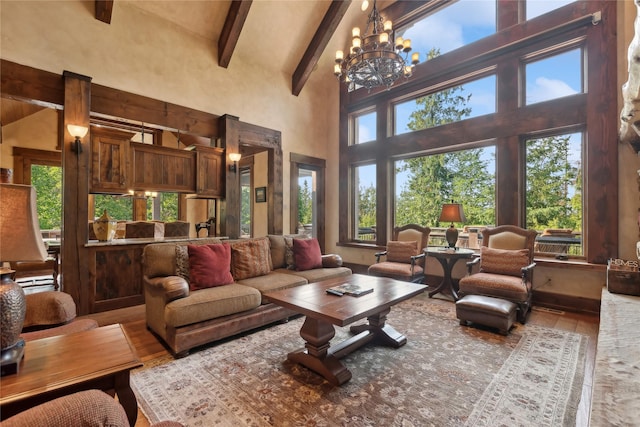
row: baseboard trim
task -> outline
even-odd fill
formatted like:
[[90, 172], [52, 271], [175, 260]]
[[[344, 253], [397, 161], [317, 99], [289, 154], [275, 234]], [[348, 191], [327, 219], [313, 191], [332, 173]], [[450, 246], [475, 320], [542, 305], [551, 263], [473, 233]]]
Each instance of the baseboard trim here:
[[534, 290], [533, 295], [533, 305], [553, 309], [580, 313], [599, 314], [600, 310], [600, 300], [576, 296], [567, 295], [537, 290]]

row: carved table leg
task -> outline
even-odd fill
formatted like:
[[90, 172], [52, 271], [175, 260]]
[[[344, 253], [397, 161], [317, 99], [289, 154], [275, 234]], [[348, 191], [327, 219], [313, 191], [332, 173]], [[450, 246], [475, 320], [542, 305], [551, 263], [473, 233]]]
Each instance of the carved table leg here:
[[301, 337], [306, 341], [305, 348], [288, 354], [288, 359], [293, 362], [298, 363], [308, 368], [321, 375], [330, 382], [335, 385], [340, 385], [345, 383], [351, 379], [352, 375], [350, 371], [344, 366], [336, 356], [329, 352], [330, 341], [335, 335], [335, 331], [333, 325], [327, 322], [311, 318], [307, 316], [300, 332]]
[[364, 332], [374, 335], [371, 338], [385, 345], [391, 346], [395, 348], [398, 348], [406, 344], [407, 340], [405, 336], [396, 330], [391, 326], [386, 324], [387, 315], [390, 311], [390, 309], [386, 309], [386, 310], [368, 317], [368, 324], [352, 326], [349, 330], [355, 334], [361, 334]]

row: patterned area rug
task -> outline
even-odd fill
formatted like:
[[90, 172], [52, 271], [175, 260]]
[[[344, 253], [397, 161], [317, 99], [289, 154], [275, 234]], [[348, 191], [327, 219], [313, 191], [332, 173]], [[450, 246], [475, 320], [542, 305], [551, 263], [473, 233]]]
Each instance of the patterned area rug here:
[[[152, 423], [164, 420], [179, 421], [188, 426], [497, 426], [560, 426], [575, 425], [575, 416], [581, 393], [587, 336], [535, 326], [518, 324], [507, 338], [489, 331], [459, 325], [455, 317], [455, 306], [451, 302], [428, 298], [423, 294], [392, 308], [387, 322], [408, 337], [408, 344], [398, 349], [368, 345], [342, 359], [353, 375], [350, 381], [339, 387], [332, 386], [317, 374], [286, 360], [287, 353], [304, 346], [298, 332], [304, 319], [300, 318], [194, 352], [186, 358], [174, 360], [169, 356], [148, 362], [132, 374], [132, 385], [142, 410]], [[336, 340], [348, 338], [348, 328], [336, 328]]]

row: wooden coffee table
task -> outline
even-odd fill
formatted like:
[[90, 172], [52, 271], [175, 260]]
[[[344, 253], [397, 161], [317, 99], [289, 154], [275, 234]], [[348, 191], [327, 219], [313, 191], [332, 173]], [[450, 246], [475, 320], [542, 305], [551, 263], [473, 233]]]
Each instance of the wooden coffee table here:
[[[304, 366], [318, 373], [334, 385], [345, 384], [353, 375], [339, 359], [366, 344], [373, 341], [396, 348], [406, 344], [407, 338], [385, 322], [391, 306], [424, 292], [428, 286], [386, 278], [354, 274], [350, 276], [332, 279], [288, 289], [266, 293], [265, 297], [274, 303], [307, 316], [299, 333], [306, 343], [304, 348], [288, 354], [288, 359]], [[326, 293], [326, 289], [345, 283], [351, 283], [373, 287], [373, 292], [359, 297], [347, 296], [337, 296]], [[335, 335], [334, 325], [345, 326], [366, 317], [369, 323], [350, 327], [354, 336], [339, 344], [330, 346], [330, 341]]]
[[134, 348], [120, 325], [115, 324], [85, 331], [26, 342], [24, 358], [18, 373], [2, 377], [0, 389], [0, 415], [2, 420], [37, 405], [65, 395], [88, 389], [100, 389], [112, 395], [116, 394], [120, 403], [124, 408], [131, 426], [135, 425], [137, 417], [137, 400], [129, 384], [130, 370], [142, 365], [135, 352]]

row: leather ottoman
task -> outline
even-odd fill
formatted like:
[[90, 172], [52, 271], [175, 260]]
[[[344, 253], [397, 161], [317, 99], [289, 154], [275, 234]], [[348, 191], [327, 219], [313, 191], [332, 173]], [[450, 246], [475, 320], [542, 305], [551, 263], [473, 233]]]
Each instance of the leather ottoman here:
[[515, 322], [516, 318], [517, 307], [515, 303], [497, 298], [478, 295], [467, 295], [456, 302], [456, 315], [459, 320], [461, 325], [466, 326], [472, 323], [478, 324], [498, 329], [501, 334], [508, 335], [509, 331]]

